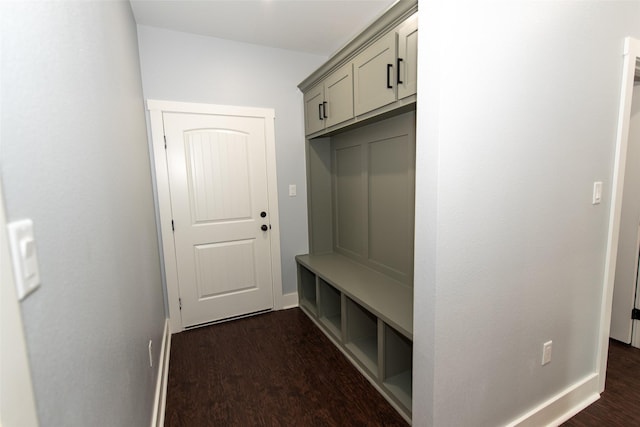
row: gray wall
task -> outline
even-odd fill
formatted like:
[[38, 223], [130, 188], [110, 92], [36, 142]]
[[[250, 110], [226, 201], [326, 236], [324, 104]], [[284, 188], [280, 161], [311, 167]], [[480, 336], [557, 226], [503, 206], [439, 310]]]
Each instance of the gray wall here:
[[[420, 3], [418, 126], [417, 147], [414, 351], [414, 425], [459, 426], [493, 426], [505, 424], [597, 370], [596, 363], [613, 160], [625, 36], [640, 37], [640, 2], [463, 2], [432, 1]], [[604, 180], [603, 204], [591, 206], [592, 187], [595, 180]], [[542, 343], [553, 339], [553, 359], [550, 365], [541, 367]]]
[[[296, 85], [325, 61], [325, 57], [302, 53], [142, 26], [138, 27], [144, 98], [153, 99], [255, 107], [274, 108], [276, 116], [275, 129], [279, 209], [281, 236], [281, 255], [283, 286], [283, 293], [296, 292], [295, 255], [308, 252], [308, 242], [302, 95]], [[288, 197], [288, 184], [297, 184], [297, 198]]]
[[[43, 2], [1, 3], [2, 45], [2, 142], [1, 173], [9, 221], [27, 217], [34, 220], [42, 283], [42, 287], [21, 304], [41, 426], [144, 426], [150, 423], [164, 316], [158, 251], [156, 235], [135, 24], [127, 1], [111, 2]], [[154, 368], [149, 368], [147, 344], [151, 338], [155, 344]]]

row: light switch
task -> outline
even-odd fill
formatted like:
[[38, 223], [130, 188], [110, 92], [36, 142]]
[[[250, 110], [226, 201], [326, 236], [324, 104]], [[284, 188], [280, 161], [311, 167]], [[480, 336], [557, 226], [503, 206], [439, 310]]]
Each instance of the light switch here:
[[28, 219], [7, 223], [8, 234], [12, 258], [17, 291], [18, 299], [22, 300], [29, 294], [39, 287], [40, 281], [36, 247], [33, 229], [33, 221]]
[[291, 197], [295, 197], [297, 194], [297, 188], [295, 184], [291, 184], [290, 186], [289, 184], [289, 196]]
[[543, 366], [551, 362], [552, 352], [552, 341], [548, 341], [543, 344], [543, 348], [542, 363], [541, 363]]
[[604, 184], [600, 181], [596, 181], [598, 182], [594, 182], [593, 189], [593, 193], [592, 204], [594, 205], [599, 204], [601, 203], [602, 195], [602, 184]]

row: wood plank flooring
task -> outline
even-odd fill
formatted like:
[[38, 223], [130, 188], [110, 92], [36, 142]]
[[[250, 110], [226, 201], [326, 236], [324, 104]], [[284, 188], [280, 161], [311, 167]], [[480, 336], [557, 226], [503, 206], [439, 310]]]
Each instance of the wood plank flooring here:
[[[245, 426], [407, 426], [402, 418], [298, 308], [261, 315], [180, 333], [172, 337], [165, 422], [168, 427]], [[640, 426], [640, 350], [612, 340], [610, 344], [606, 389], [599, 400], [565, 423], [563, 427]]]
[[298, 308], [274, 312], [175, 334], [172, 338], [165, 420], [165, 427], [240, 426], [407, 426], [406, 422], [323, 334]]
[[595, 427], [640, 426], [640, 350], [614, 340], [610, 340], [609, 356], [605, 389], [600, 399], [562, 425], [564, 427]]

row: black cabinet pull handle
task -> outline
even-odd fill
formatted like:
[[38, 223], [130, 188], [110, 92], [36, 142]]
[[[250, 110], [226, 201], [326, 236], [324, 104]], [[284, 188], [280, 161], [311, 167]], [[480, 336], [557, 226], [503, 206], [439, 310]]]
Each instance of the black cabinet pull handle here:
[[319, 119], [319, 120], [323, 120], [323, 116], [322, 109], [323, 104], [322, 103], [318, 105]]
[[323, 117], [326, 118], [328, 118], [326, 111], [327, 111], [327, 103], [325, 100], [322, 105], [323, 105], [322, 109], [323, 113]]
[[268, 214], [264, 211], [263, 211], [260, 213], [260, 217], [265, 218], [267, 215]]
[[392, 88], [391, 81], [390, 72], [391, 68], [392, 70], [393, 64], [387, 64], [387, 88]]
[[403, 82], [401, 79], [401, 69], [400, 65], [403, 60], [402, 58], [398, 58], [397, 61], [397, 83], [399, 84], [403, 84]]
[[264, 224], [261, 226], [261, 230], [263, 231], [267, 231], [268, 230], [268, 226]]

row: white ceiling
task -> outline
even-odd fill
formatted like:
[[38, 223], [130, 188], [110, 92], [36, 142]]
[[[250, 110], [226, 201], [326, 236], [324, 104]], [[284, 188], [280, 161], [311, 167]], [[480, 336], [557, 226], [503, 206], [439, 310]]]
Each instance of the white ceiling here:
[[186, 0], [130, 0], [135, 19], [138, 24], [280, 48], [330, 56], [360, 32], [397, 1], [395, 0]]

